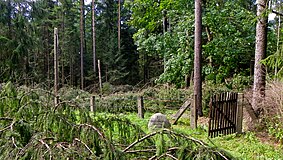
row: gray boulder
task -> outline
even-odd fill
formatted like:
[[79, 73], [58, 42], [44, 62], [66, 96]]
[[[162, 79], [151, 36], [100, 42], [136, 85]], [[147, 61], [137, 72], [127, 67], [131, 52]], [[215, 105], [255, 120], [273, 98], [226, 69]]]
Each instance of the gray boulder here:
[[163, 128], [170, 128], [171, 126], [170, 122], [169, 121], [166, 116], [160, 113], [155, 113], [157, 114], [152, 115], [148, 123], [148, 128], [151, 130]]

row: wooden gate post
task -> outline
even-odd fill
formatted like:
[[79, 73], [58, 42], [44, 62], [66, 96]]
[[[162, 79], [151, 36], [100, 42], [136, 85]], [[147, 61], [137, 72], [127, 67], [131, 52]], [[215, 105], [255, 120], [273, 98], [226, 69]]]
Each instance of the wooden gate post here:
[[143, 97], [142, 96], [138, 96], [137, 98], [138, 116], [140, 118], [144, 118], [144, 110]]
[[95, 112], [96, 111], [95, 102], [95, 97], [93, 94], [90, 98], [90, 110], [91, 112]]
[[236, 133], [240, 133], [238, 134], [242, 133], [242, 129], [243, 113], [243, 108], [244, 94], [242, 93], [238, 93], [237, 109], [237, 113], [236, 128]]

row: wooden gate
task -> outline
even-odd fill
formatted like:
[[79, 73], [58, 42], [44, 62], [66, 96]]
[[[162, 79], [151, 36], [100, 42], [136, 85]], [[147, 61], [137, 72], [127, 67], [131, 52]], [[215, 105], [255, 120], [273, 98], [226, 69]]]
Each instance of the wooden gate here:
[[208, 137], [215, 137], [220, 135], [224, 135], [231, 134], [236, 132], [237, 114], [237, 105], [238, 93], [226, 92], [217, 95], [213, 95], [210, 101], [209, 125]]

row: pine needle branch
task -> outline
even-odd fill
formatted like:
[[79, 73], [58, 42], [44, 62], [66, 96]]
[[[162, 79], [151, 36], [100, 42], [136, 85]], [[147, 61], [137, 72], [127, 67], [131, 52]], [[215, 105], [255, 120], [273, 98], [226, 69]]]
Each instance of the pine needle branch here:
[[92, 129], [96, 131], [99, 135], [99, 136], [105, 140], [106, 140], [105, 136], [104, 135], [99, 129], [92, 125], [88, 124], [80, 124], [77, 126], [82, 127], [87, 127]]
[[157, 132], [153, 132], [137, 140], [124, 149], [123, 152], [126, 152], [127, 151], [134, 146], [139, 143], [150, 137], [151, 137], [161, 132], [159, 131], [155, 131]]
[[104, 136], [103, 131], [102, 133], [99, 129], [92, 125], [88, 124], [80, 124], [77, 126], [82, 127], [87, 127], [92, 129], [97, 132], [102, 139], [103, 140], [108, 144], [110, 145], [110, 148], [111, 150], [113, 154], [115, 150], [114, 147], [108, 139]]
[[16, 122], [17, 121], [13, 121], [11, 124], [4, 128], [0, 130], [0, 133], [6, 130], [11, 129], [12, 131], [13, 127], [13, 126]]

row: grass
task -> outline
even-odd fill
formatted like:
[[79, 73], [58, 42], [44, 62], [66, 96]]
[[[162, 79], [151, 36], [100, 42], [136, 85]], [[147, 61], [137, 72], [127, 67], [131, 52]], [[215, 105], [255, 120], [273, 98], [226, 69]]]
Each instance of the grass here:
[[[209, 144], [220, 148], [230, 153], [238, 159], [250, 160], [251, 159], [283, 159], [283, 155], [282, 146], [276, 146], [272, 145], [273, 142], [265, 143], [261, 142], [254, 132], [248, 132], [238, 135], [234, 134], [213, 138], [208, 138], [207, 130], [208, 128], [206, 124], [200, 124], [196, 130], [190, 129], [190, 125], [189, 118], [182, 118], [182, 116], [179, 120], [177, 125], [173, 125], [172, 128], [175, 131], [188, 134]], [[147, 133], [149, 132], [147, 128], [147, 124], [150, 117], [153, 113], [145, 113], [145, 119], [139, 119], [136, 113], [128, 113], [126, 114], [122, 114], [119, 116], [124, 116], [130, 119], [134, 123], [140, 126]], [[164, 112], [169, 120], [172, 121], [171, 116], [176, 111], [168, 110]]]

